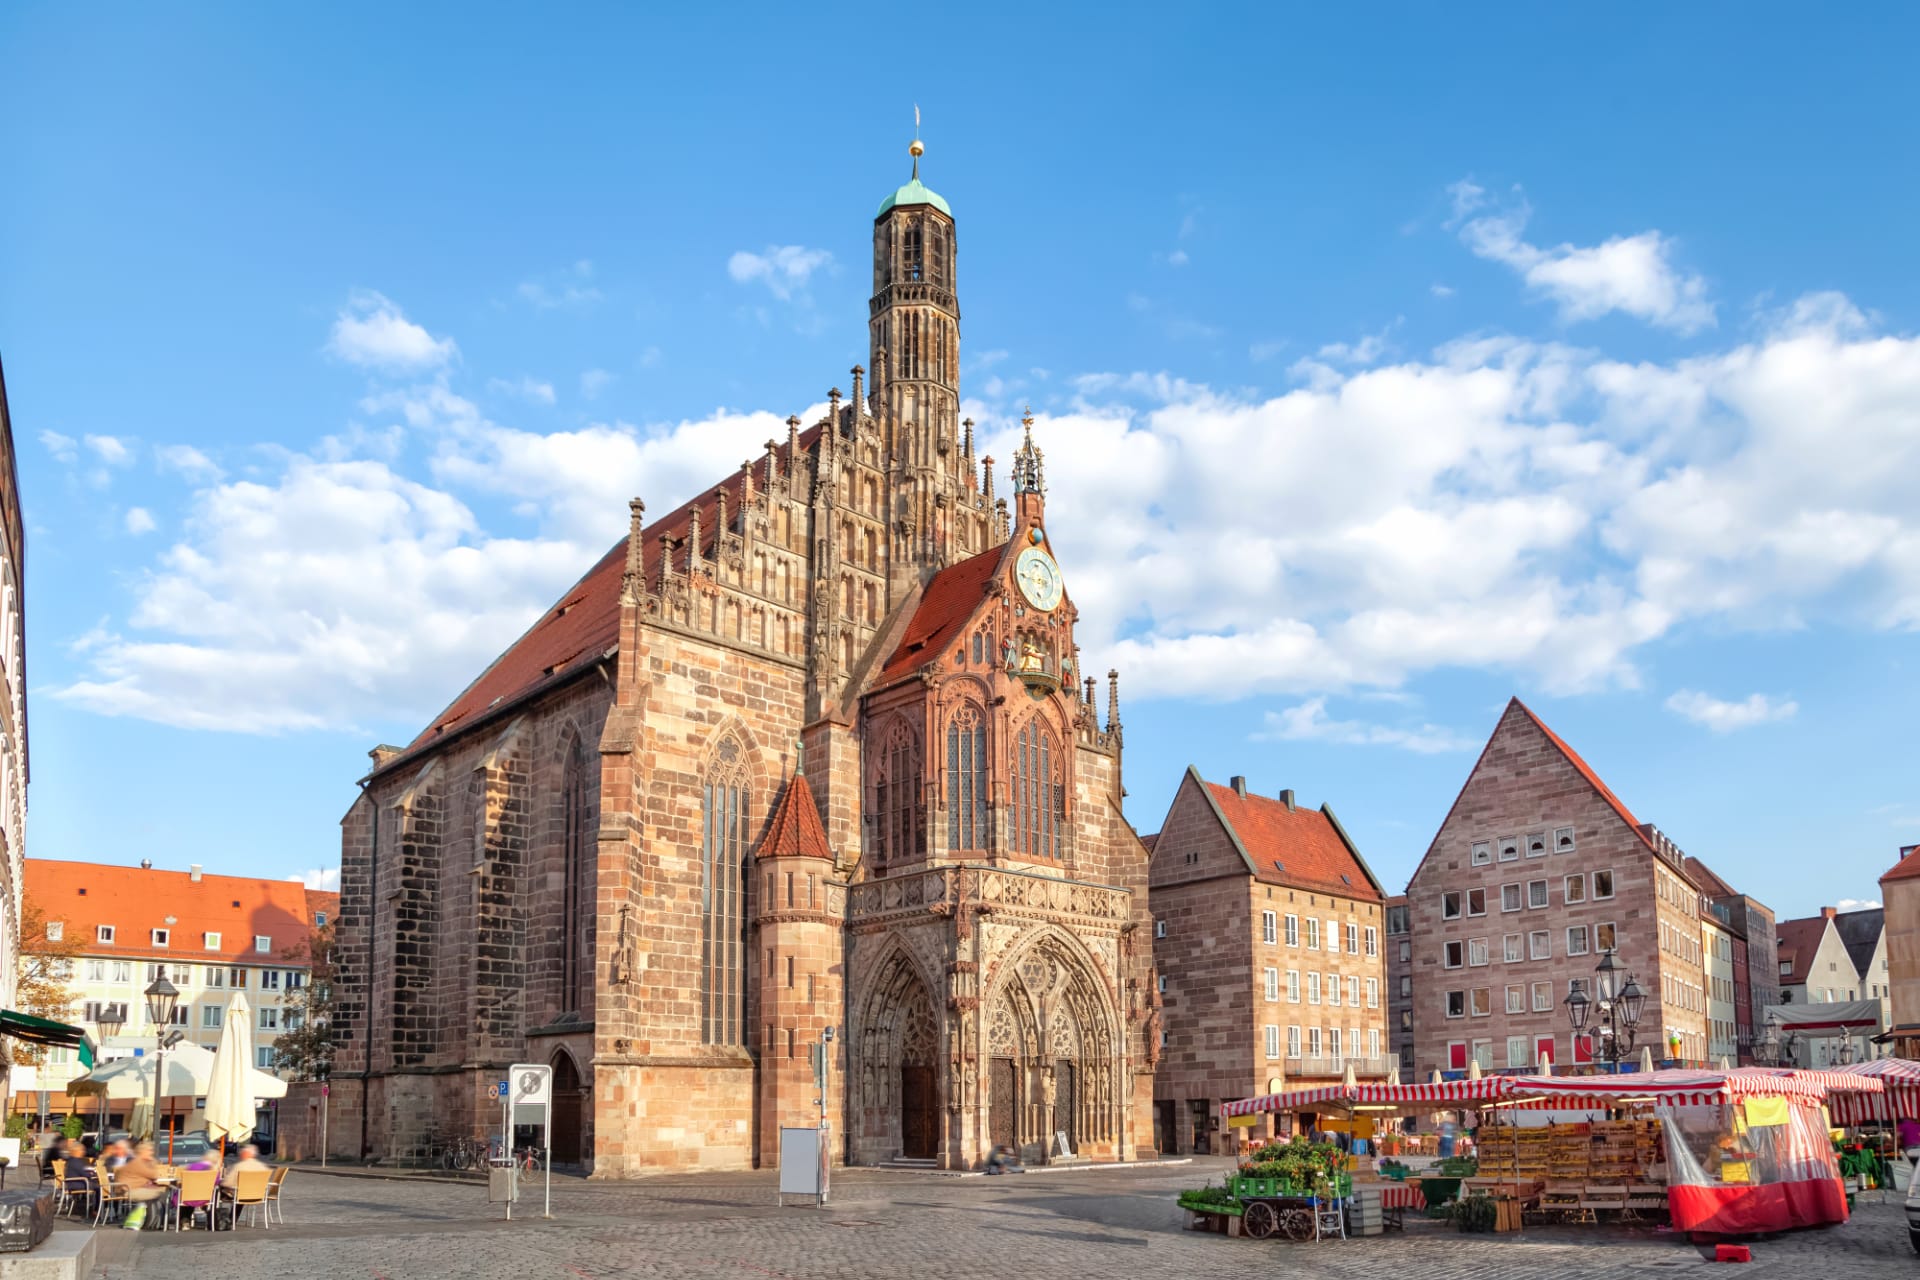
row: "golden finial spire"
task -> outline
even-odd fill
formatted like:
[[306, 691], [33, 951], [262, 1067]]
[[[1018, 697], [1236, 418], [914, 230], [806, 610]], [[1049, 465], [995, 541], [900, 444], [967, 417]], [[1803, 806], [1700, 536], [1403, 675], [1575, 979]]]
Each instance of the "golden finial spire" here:
[[918, 181], [918, 159], [924, 152], [924, 147], [918, 136], [921, 125], [920, 110], [916, 102], [914, 106], [915, 124], [915, 137], [909, 148], [910, 154], [913, 158], [912, 180]]

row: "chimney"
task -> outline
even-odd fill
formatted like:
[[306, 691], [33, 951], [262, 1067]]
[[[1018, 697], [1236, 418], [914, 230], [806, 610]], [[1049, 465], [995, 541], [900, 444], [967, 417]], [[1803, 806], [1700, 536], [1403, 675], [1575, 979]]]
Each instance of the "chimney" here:
[[1245, 798], [1247, 794], [1246, 777], [1237, 775], [1230, 778], [1230, 786], [1237, 796]]
[[191, 882], [198, 883], [202, 881], [202, 864], [190, 864], [189, 871]]
[[1279, 798], [1289, 812], [1295, 811], [1296, 805], [1295, 792], [1291, 789], [1284, 789], [1279, 794]]
[[1825, 919], [1832, 920], [1836, 915], [1836, 907], [1824, 906], [1821, 909], [1821, 916]]

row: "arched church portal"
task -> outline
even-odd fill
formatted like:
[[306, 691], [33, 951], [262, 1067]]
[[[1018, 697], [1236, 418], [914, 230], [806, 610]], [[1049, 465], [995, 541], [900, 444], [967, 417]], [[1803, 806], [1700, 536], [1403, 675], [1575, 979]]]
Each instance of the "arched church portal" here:
[[867, 1158], [885, 1159], [895, 1154], [912, 1159], [931, 1159], [937, 1155], [942, 1135], [938, 1061], [939, 1027], [929, 992], [909, 958], [897, 951], [883, 965], [862, 1006], [858, 1024], [856, 1144]]
[[987, 1026], [988, 1140], [995, 1145], [1009, 1145], [1029, 1159], [1057, 1153], [1061, 1134], [1072, 1154], [1112, 1151], [1119, 1135], [1119, 1112], [1123, 1097], [1116, 1025], [1101, 986], [1080, 958], [1056, 939], [1037, 942], [1003, 976], [989, 1004]]

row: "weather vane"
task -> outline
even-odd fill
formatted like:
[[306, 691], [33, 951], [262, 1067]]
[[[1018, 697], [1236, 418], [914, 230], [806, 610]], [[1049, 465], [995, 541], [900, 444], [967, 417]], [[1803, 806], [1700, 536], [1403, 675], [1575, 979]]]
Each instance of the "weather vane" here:
[[910, 154], [913, 158], [912, 180], [918, 181], [918, 159], [924, 152], [924, 147], [918, 136], [921, 125], [921, 115], [917, 102], [914, 106], [915, 124], [915, 137], [910, 146]]

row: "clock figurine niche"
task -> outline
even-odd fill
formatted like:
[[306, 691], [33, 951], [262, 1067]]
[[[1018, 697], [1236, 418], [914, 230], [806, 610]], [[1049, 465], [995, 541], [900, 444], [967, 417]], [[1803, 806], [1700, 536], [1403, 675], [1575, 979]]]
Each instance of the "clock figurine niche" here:
[[[1045, 550], [1036, 545], [1022, 550], [1016, 559], [1015, 578], [1021, 593], [1029, 604], [1043, 612], [1050, 612], [1060, 604], [1063, 594], [1063, 580], [1057, 564]], [[1036, 528], [1031, 531], [1032, 541], [1037, 544], [1042, 540], [1042, 532]]]

